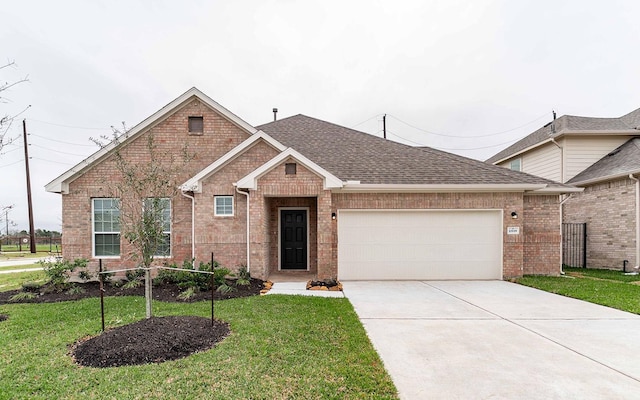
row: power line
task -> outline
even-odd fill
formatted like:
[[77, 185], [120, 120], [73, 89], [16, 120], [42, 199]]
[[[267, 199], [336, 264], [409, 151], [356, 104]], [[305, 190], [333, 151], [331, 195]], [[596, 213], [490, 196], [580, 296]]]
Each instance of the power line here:
[[472, 148], [447, 148], [436, 146], [428, 146], [422, 143], [419, 143], [401, 136], [393, 132], [387, 131], [391, 134], [396, 137], [411, 143], [418, 146], [428, 147], [432, 147], [440, 150], [451, 151], [459, 151], [478, 150], [491, 148], [513, 143], [519, 139], [514, 139], [507, 142], [487, 146]]
[[404, 124], [410, 127], [425, 133], [443, 137], [458, 138], [471, 139], [488, 137], [495, 136], [513, 131], [522, 128], [547, 116], [547, 113], [546, 113], [528, 122], [517, 127], [502, 131], [488, 134], [478, 135], [473, 136], [469, 135], [465, 136], [445, 134], [443, 134], [423, 129], [400, 119], [392, 115], [388, 114], [387, 115]]
[[49, 138], [41, 135], [33, 134], [35, 133], [30, 133], [31, 136], [34, 136], [47, 140], [63, 144], [74, 145], [72, 146], [92, 147], [96, 148], [96, 145], [90, 144], [81, 144], [68, 142]]
[[56, 161], [44, 159], [36, 157], [30, 157], [31, 159], [48, 162], [57, 164], [66, 165], [76, 165], [72, 163], [68, 163]]
[[9, 164], [3, 165], [0, 166], [0, 168], [3, 168], [11, 166], [16, 164], [19, 163], [23, 162], [23, 160], [21, 159], [19, 160]]
[[373, 119], [378, 117], [383, 114], [377, 114], [355, 125], [353, 125], [352, 124], [351, 129], [357, 128], [356, 127], [365, 123]]
[[51, 149], [46, 147], [35, 144], [32, 143], [31, 146], [32, 146], [43, 149], [49, 151], [62, 154], [76, 156], [85, 157], [88, 155], [84, 154], [81, 154], [71, 153], [60, 151], [55, 149]]
[[112, 131], [111, 128], [106, 128], [88, 127], [84, 127], [68, 125], [55, 123], [39, 120], [34, 119], [30, 119], [30, 121], [32, 121], [41, 123], [54, 126], [69, 128], [74, 129], [93, 130]]

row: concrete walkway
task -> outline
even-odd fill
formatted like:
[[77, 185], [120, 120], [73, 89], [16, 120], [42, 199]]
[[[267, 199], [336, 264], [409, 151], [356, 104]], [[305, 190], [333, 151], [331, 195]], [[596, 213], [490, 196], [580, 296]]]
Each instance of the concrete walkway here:
[[640, 398], [640, 316], [502, 281], [466, 281], [416, 282], [343, 282], [345, 296], [350, 300], [398, 389], [402, 399], [575, 399], [582, 398], [597, 399]]
[[272, 287], [267, 294], [275, 294], [298, 295], [308, 296], [327, 297], [336, 297], [340, 298], [344, 297], [343, 291], [329, 291], [311, 290], [307, 290], [306, 287], [307, 282], [305, 281], [303, 282], [275, 282]]

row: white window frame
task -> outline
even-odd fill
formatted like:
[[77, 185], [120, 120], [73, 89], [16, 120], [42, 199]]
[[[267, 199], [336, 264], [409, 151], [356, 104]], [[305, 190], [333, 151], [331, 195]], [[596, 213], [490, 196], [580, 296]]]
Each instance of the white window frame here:
[[[513, 170], [514, 171], [522, 172], [522, 158], [519, 157], [519, 158], [514, 159], [509, 162], [509, 169]], [[514, 169], [513, 167], [514, 162], [517, 162], [518, 169]]]
[[[170, 198], [164, 197], [149, 197], [144, 200], [154, 200], [152, 199], [166, 200], [168, 203], [168, 212], [169, 210], [168, 219], [168, 230], [163, 230], [163, 235], [168, 235], [169, 239], [169, 250], [168, 254], [154, 254], [154, 259], [157, 258], [161, 259], [164, 258], [171, 258], [172, 254], [172, 202]], [[165, 221], [163, 217], [163, 228], [166, 221]], [[145, 206], [143, 202], [143, 207]]]
[[[232, 195], [218, 195], [214, 196], [214, 216], [219, 217], [233, 217], [234, 215], [235, 210], [234, 203], [234, 196]], [[218, 213], [218, 200], [222, 200], [220, 199], [231, 199], [231, 211], [229, 214], [225, 213]], [[228, 205], [224, 205], [225, 209]]]
[[[92, 241], [92, 258], [114, 259], [118, 259], [120, 258], [122, 247], [120, 242], [119, 246], [120, 250], [119, 254], [115, 255], [96, 255], [96, 234], [111, 235], [117, 235], [119, 242], [121, 238], [121, 231], [96, 231], [95, 226], [95, 206], [96, 200], [114, 200], [119, 203], [120, 200], [117, 198], [104, 198], [91, 198], [91, 219]], [[120, 215], [119, 208], [115, 208], [118, 210], [118, 226], [120, 229]]]

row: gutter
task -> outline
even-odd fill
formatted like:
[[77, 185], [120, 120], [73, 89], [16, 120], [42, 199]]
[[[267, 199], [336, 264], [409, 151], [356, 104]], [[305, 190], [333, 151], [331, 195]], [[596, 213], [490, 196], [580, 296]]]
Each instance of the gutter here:
[[636, 259], [635, 258], [636, 270], [640, 264], [640, 229], [640, 180], [636, 178], [633, 174], [629, 174], [628, 176], [631, 180], [635, 181], [635, 210], [636, 230], [635, 235], [636, 249], [635, 253]]
[[181, 194], [185, 197], [191, 199], [191, 206], [192, 204], [191, 211], [192, 224], [191, 231], [191, 242], [192, 240], [191, 258], [194, 265], [195, 267], [195, 210], [195, 198], [192, 196], [187, 194], [187, 192], [183, 189], [181, 189]]
[[433, 193], [456, 192], [524, 192], [541, 190], [547, 187], [547, 184], [361, 184], [357, 181], [347, 181], [342, 188], [334, 189], [333, 192], [351, 192], [396, 193], [400, 192], [411, 193]]
[[246, 238], [247, 266], [247, 272], [250, 272], [250, 222], [249, 193], [242, 191], [236, 186], [235, 188], [236, 192], [245, 196], [246, 196]]

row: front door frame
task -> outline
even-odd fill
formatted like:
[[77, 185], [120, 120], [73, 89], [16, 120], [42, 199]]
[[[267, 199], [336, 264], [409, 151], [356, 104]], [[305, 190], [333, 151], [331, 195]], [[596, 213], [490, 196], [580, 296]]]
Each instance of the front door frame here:
[[[278, 271], [310, 271], [310, 253], [309, 249], [310, 245], [309, 240], [309, 234], [310, 232], [309, 227], [310, 215], [309, 217], [310, 207], [278, 207], [278, 249]], [[306, 264], [306, 269], [282, 269], [282, 255], [281, 251], [282, 239], [282, 226], [281, 228], [282, 212], [284, 210], [302, 210], [306, 211], [307, 218], [306, 219], [306, 253], [307, 257]]]

